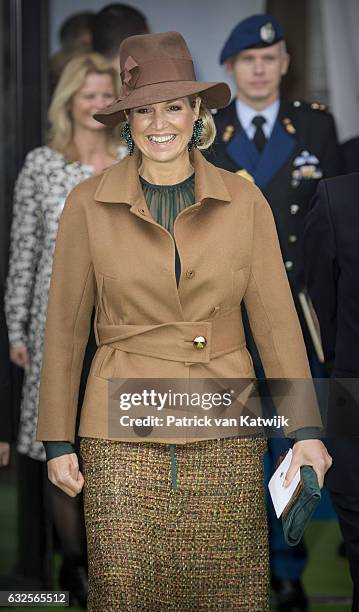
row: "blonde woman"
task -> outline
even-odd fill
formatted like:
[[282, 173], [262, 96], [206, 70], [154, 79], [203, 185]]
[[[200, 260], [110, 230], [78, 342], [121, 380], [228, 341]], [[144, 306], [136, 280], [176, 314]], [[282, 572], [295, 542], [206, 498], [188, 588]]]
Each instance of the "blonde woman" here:
[[[48, 115], [50, 124], [49, 143], [29, 152], [16, 183], [14, 200], [10, 255], [5, 302], [10, 345], [10, 358], [17, 365], [25, 369], [17, 447], [20, 454], [41, 462], [45, 461], [45, 451], [42, 443], [35, 440], [44, 331], [52, 263], [58, 224], [66, 197], [75, 185], [106, 168], [126, 154], [126, 149], [116, 142], [112, 130], [103, 126], [93, 119], [93, 113], [114, 101], [117, 95], [117, 73], [101, 55], [92, 53], [78, 56], [69, 62], [63, 72], [53, 96]], [[84, 537], [79, 534], [82, 512], [81, 505], [64, 495], [59, 496], [58, 491], [53, 486], [51, 496], [54, 519], [65, 556], [81, 558]], [[67, 571], [65, 566], [62, 573], [65, 583]]]

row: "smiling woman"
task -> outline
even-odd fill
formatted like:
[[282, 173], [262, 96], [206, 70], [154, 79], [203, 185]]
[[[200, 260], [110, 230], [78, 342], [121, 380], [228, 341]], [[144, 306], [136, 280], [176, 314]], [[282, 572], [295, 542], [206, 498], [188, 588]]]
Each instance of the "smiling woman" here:
[[[268, 550], [262, 460], [266, 445], [262, 436], [218, 438], [218, 434], [179, 430], [175, 439], [158, 427], [131, 429], [111, 420], [109, 393], [112, 378], [128, 379], [140, 392], [158, 378], [166, 391], [168, 378], [185, 390], [192, 379], [202, 379], [204, 392], [213, 379], [254, 376], [252, 361], [246, 351], [240, 304], [244, 298], [255, 338], [268, 377], [310, 378], [309, 367], [284, 268], [270, 207], [253, 183], [210, 165], [198, 149], [209, 145], [215, 130], [206, 110], [227, 105], [231, 92], [225, 83], [197, 82], [188, 46], [178, 32], [133, 36], [122, 42], [120, 54], [122, 86], [118, 100], [94, 116], [103, 124], [111, 127], [126, 120], [124, 132], [131, 155], [97, 177], [85, 181], [70, 194], [61, 217], [52, 276], [46, 333], [38, 428], [38, 439], [74, 441], [79, 375], [94, 304], [98, 350], [88, 379], [80, 426], [80, 466], [76, 452], [56, 457], [47, 462], [50, 481], [72, 497], [84, 490], [89, 566], [89, 612], [133, 610], [262, 610], [269, 610]], [[318, 424], [318, 412], [310, 420], [301, 403], [294, 415], [293, 429]], [[325, 464], [321, 442], [317, 441], [317, 452]]]
[[114, 101], [114, 95], [113, 80], [109, 74], [89, 73], [86, 77], [83, 85], [79, 91], [75, 93], [72, 103], [72, 118], [75, 124], [90, 127], [99, 130], [101, 126], [93, 117], [94, 109], [100, 109]]
[[49, 142], [51, 148], [62, 154], [68, 163], [80, 160], [86, 164], [90, 164], [100, 170], [115, 161], [118, 144], [113, 130], [104, 128], [93, 117], [95, 112], [114, 101], [117, 91], [117, 73], [101, 55], [93, 53], [78, 56], [69, 62], [64, 71], [55, 92], [49, 108], [49, 119], [50, 123]]
[[188, 154], [188, 144], [191, 140], [194, 122], [198, 120], [199, 114], [200, 99], [198, 96], [192, 106], [186, 97], [172, 102], [163, 102], [144, 107], [136, 108], [130, 111], [129, 117], [133, 141], [142, 154], [142, 163], [140, 169], [140, 173], [146, 180], [155, 184], [173, 184], [181, 182], [190, 176], [193, 171]]
[[[197, 148], [206, 149], [211, 145], [215, 137], [215, 128], [212, 115], [206, 107], [199, 96], [192, 96], [136, 108], [129, 111], [127, 115], [127, 120], [131, 127], [131, 132], [134, 143], [140, 150], [142, 154], [142, 164], [139, 173], [148, 181], [157, 184], [174, 184], [186, 179], [192, 172], [192, 167], [189, 163], [188, 152], [191, 148], [194, 126], [198, 126]], [[160, 162], [155, 166], [151, 163], [151, 169], [146, 166], [146, 157], [153, 162]], [[153, 173], [154, 166], [161, 174]], [[166, 167], [162, 163], [166, 161]]]

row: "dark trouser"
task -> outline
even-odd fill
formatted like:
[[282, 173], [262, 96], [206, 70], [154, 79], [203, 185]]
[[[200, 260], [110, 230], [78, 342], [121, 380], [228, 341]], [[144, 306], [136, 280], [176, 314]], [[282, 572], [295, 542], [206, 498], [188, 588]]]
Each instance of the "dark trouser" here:
[[358, 378], [351, 373], [341, 371], [337, 369], [333, 373], [330, 386], [330, 393], [327, 428], [328, 439], [324, 440], [333, 459], [333, 464], [326, 476], [326, 481], [339, 521], [344, 540], [354, 587], [352, 611], [359, 612], [359, 417]]
[[359, 438], [355, 437], [335, 438], [325, 440], [327, 448], [333, 459], [333, 464], [326, 476], [326, 483], [331, 495], [332, 501], [338, 516], [340, 526], [344, 540], [354, 587], [352, 612], [359, 612]]
[[359, 486], [357, 492], [352, 495], [344, 493], [337, 493], [331, 492], [331, 497], [339, 519], [340, 526], [343, 536], [350, 567], [350, 571], [354, 586], [353, 595], [352, 612], [359, 612]]
[[46, 466], [44, 462], [32, 459], [24, 455], [17, 454], [18, 480], [18, 561], [16, 570], [18, 575], [24, 579], [24, 585], [27, 580], [34, 588], [41, 589], [53, 589], [52, 578], [51, 558], [52, 552], [52, 526], [50, 512], [48, 507]]

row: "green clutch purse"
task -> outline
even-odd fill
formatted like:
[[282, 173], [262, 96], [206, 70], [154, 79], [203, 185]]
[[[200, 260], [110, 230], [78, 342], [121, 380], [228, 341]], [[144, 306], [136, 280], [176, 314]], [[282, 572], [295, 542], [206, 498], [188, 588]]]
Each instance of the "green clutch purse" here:
[[300, 469], [301, 475], [301, 479], [290, 501], [282, 513], [282, 523], [284, 534], [284, 539], [289, 546], [295, 546], [301, 539], [304, 533], [305, 529], [321, 499], [321, 492], [316, 474], [311, 466], [302, 466]]

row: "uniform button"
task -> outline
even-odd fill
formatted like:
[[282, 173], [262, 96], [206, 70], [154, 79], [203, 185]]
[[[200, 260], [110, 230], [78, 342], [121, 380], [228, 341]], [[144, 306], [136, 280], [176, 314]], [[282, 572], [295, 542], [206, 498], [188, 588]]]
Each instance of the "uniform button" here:
[[192, 279], [195, 275], [195, 271], [193, 270], [187, 270], [186, 273], [186, 278], [188, 279]]
[[295, 243], [297, 240], [297, 236], [293, 234], [294, 235], [289, 235], [288, 240], [291, 243]]
[[295, 204], [294, 204], [290, 206], [290, 211], [292, 215], [295, 215], [298, 211], [299, 209], [299, 205]]
[[292, 261], [289, 260], [285, 262], [285, 267], [288, 271], [292, 270], [292, 269], [294, 265]]
[[207, 342], [206, 338], [202, 336], [198, 336], [193, 339], [193, 344], [196, 349], [202, 349], [206, 346]]

